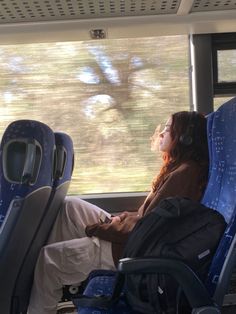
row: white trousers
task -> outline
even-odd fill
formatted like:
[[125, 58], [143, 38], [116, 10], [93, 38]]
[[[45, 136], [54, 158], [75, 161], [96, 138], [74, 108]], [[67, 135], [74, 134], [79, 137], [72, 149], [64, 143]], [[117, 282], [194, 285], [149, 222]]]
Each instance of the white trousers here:
[[108, 217], [108, 213], [96, 206], [84, 201], [77, 197], [67, 197], [54, 225], [53, 229], [49, 238], [48, 245], [42, 248], [36, 265], [33, 285], [31, 293], [30, 302], [28, 309], [28, 314], [55, 314], [57, 311], [57, 305], [61, 298], [63, 285], [72, 284], [78, 285], [87, 278], [90, 272], [95, 269], [107, 269], [114, 270], [115, 267], [112, 256], [111, 243], [106, 241], [101, 240], [95, 237], [90, 238], [85, 236], [85, 226], [98, 222], [102, 211]]

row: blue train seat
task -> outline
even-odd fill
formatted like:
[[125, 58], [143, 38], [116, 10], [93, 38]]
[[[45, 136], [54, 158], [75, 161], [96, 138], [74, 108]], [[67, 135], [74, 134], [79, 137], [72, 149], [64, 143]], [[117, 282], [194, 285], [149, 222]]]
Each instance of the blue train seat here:
[[56, 153], [57, 157], [56, 167], [54, 170], [55, 174], [54, 175], [54, 187], [57, 188], [66, 185], [66, 189], [68, 190], [71, 179], [72, 174], [74, 165], [74, 154], [73, 143], [71, 138], [68, 134], [61, 132], [55, 132], [56, 149]]
[[73, 142], [71, 138], [68, 134], [61, 132], [55, 132], [56, 152], [56, 159], [54, 171], [54, 176], [53, 189], [50, 201], [50, 207], [49, 205], [50, 210], [47, 211], [47, 216], [45, 219], [50, 227], [45, 234], [45, 230], [41, 233], [45, 235], [45, 240], [46, 241], [49, 235], [52, 226], [55, 220], [61, 206], [68, 191], [70, 184], [74, 166], [74, 155]]
[[235, 121], [236, 115], [236, 98], [233, 98], [222, 106], [208, 118], [213, 121], [211, 127], [208, 123], [208, 129], [210, 148], [210, 166], [209, 181], [202, 202], [205, 205], [219, 211], [224, 217], [228, 224], [214, 257], [211, 265], [206, 283], [206, 287], [215, 301], [221, 307], [231, 277], [235, 259], [234, 247], [236, 230], [236, 220], [235, 218], [236, 212], [236, 127]]
[[45, 218], [47, 224], [50, 228], [47, 227], [47, 233], [46, 230], [42, 230], [41, 235], [41, 241], [44, 234], [44, 244], [48, 238], [50, 232], [54, 222], [60, 209], [65, 197], [67, 194], [70, 184], [74, 166], [74, 154], [73, 143], [71, 138], [68, 134], [61, 132], [55, 132], [56, 150], [56, 160], [54, 172], [54, 179], [52, 196], [51, 196], [49, 209]]
[[[135, 272], [142, 273], [151, 271], [158, 273], [166, 273], [171, 275], [178, 281], [184, 292], [195, 314], [214, 313], [219, 313], [230, 282], [231, 275], [236, 261], [236, 251], [235, 247], [236, 237], [236, 153], [236, 98], [234, 98], [222, 105], [219, 109], [208, 116], [208, 136], [210, 163], [209, 178], [208, 184], [203, 198], [202, 203], [220, 212], [225, 218], [228, 224], [214, 257], [209, 272], [208, 278], [204, 284], [200, 281], [190, 268], [178, 261], [173, 261], [165, 259], [125, 259], [120, 261], [118, 268], [119, 274], [127, 274]], [[114, 278], [111, 276], [106, 276], [100, 275], [92, 277], [83, 294], [90, 297], [100, 295], [111, 295]], [[78, 307], [80, 314], [101, 314], [132, 313], [136, 313], [131, 310], [118, 310], [121, 303], [119, 301], [118, 305], [108, 310], [88, 307]], [[77, 305], [76, 298], [73, 303]]]
[[18, 300], [14, 294], [15, 285], [23, 263], [35, 233], [39, 225], [50, 197], [52, 189], [53, 175], [53, 164], [55, 141], [53, 131], [46, 125], [40, 122], [29, 120], [20, 120], [12, 123], [8, 126], [3, 135], [0, 150], [0, 292], [0, 305], [1, 313], [8, 314], [16, 313], [14, 309], [18, 307]]
[[18, 300], [16, 308], [11, 314], [20, 313], [26, 313], [27, 309], [32, 285], [34, 269], [40, 250], [46, 243], [50, 232], [57, 215], [67, 193], [70, 183], [73, 170], [74, 158], [73, 142], [69, 135], [61, 132], [55, 132], [55, 140], [56, 148], [54, 153], [53, 182], [51, 194], [39, 225], [36, 231], [29, 249], [26, 255], [17, 279], [14, 290], [14, 298]]

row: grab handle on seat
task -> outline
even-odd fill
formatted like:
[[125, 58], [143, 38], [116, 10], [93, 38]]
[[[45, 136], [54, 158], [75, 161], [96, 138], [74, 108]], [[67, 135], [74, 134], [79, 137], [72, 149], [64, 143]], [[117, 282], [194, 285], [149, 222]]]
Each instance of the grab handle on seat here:
[[36, 144], [34, 139], [29, 139], [27, 143], [26, 150], [26, 155], [23, 172], [22, 175], [22, 183], [26, 184], [30, 184], [34, 174], [35, 163], [36, 157]]

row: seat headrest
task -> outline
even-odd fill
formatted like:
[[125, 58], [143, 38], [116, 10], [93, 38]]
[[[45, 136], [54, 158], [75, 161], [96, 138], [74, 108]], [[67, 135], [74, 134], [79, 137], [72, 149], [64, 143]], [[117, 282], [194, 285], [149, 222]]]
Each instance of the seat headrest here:
[[0, 148], [0, 226], [4, 219], [5, 219], [9, 206], [13, 199], [19, 199], [24, 198], [31, 193], [43, 187], [51, 187], [53, 178], [53, 163], [55, 143], [54, 133], [48, 126], [38, 121], [30, 120], [19, 120], [13, 122], [8, 126], [3, 135]]

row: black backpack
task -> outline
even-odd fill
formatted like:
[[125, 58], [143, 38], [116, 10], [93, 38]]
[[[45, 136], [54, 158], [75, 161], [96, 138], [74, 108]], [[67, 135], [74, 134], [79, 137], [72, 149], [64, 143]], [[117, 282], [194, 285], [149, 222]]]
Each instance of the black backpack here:
[[[206, 277], [212, 258], [226, 226], [223, 216], [216, 211], [206, 207], [198, 202], [184, 198], [176, 197], [164, 199], [154, 210], [139, 220], [130, 235], [124, 253], [124, 257], [149, 257], [168, 258], [182, 261], [192, 268], [202, 280]], [[118, 274], [112, 297], [87, 298], [84, 296], [78, 300], [77, 304], [83, 306], [91, 306], [104, 308], [113, 306], [118, 300], [124, 290], [126, 298], [132, 309], [140, 313], [150, 314], [159, 313], [177, 313], [177, 308], [178, 284], [170, 276], [162, 274], [127, 274], [129, 275]], [[186, 314], [187, 310], [182, 312]]]
[[[124, 257], [152, 257], [167, 258], [181, 260], [193, 269], [202, 280], [206, 277], [212, 258], [226, 226], [223, 216], [216, 211], [206, 207], [198, 202], [184, 198], [176, 197], [164, 199], [153, 211], [142, 218], [136, 225], [129, 237], [124, 253]], [[178, 286], [174, 279], [167, 275], [127, 275], [125, 279], [126, 295], [132, 308], [142, 313], [176, 313], [177, 296]]]

